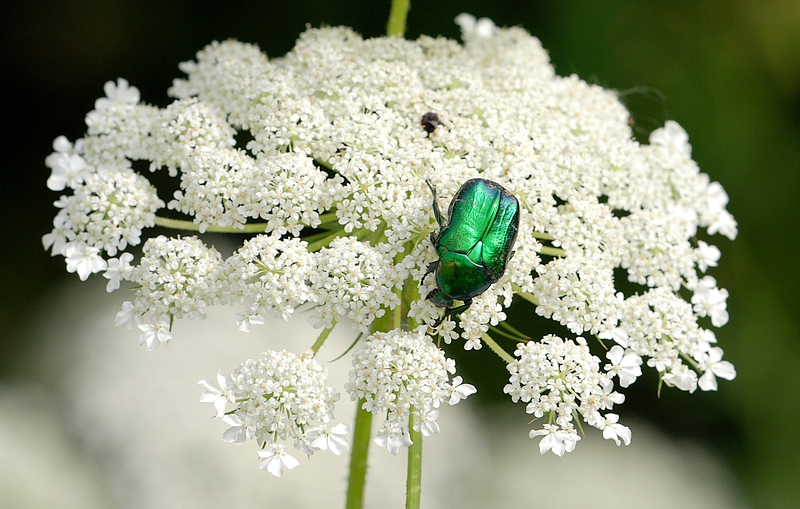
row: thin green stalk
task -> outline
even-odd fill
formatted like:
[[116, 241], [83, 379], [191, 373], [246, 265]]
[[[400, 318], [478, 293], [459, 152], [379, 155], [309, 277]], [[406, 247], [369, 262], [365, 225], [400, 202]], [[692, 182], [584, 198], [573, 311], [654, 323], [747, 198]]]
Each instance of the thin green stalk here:
[[421, 480], [422, 458], [422, 446], [423, 436], [421, 431], [415, 431], [414, 428], [415, 421], [414, 416], [414, 409], [412, 406], [409, 418], [409, 433], [412, 443], [408, 449], [407, 487], [406, 492], [406, 509], [419, 509], [421, 498]]
[[540, 254], [544, 255], [553, 256], [557, 256], [562, 257], [567, 255], [564, 249], [546, 246], [543, 246], [541, 249]]
[[516, 284], [512, 283], [512, 287], [515, 293], [525, 300], [531, 303], [536, 306], [540, 305], [538, 299], [530, 293], [524, 292], [520, 286]]
[[315, 252], [319, 250], [323, 247], [327, 246], [335, 239], [340, 236], [345, 235], [344, 230], [337, 230], [316, 241], [308, 243], [307, 250], [310, 252]]
[[367, 462], [368, 452], [370, 441], [372, 417], [372, 413], [363, 409], [363, 405], [366, 401], [362, 399], [358, 401], [358, 406], [354, 426], [354, 431], [346, 503], [346, 509], [363, 509], [364, 490], [366, 482]]
[[502, 360], [508, 364], [514, 362], [514, 357], [513, 357], [500, 347], [488, 333], [484, 332], [481, 337], [484, 342], [489, 346], [491, 350], [497, 354]]
[[392, 3], [389, 18], [387, 25], [387, 36], [404, 37], [407, 16], [410, 6], [410, 0], [392, 0]]
[[336, 324], [335, 320], [331, 327], [323, 330], [318, 337], [316, 341], [312, 346], [311, 349], [314, 353], [316, 355], [323, 344], [332, 331]]
[[[362, 509], [366, 481], [367, 459], [371, 433], [372, 413], [363, 409], [364, 400], [362, 399], [357, 402], [358, 406], [354, 427], [353, 445], [351, 457], [346, 504], [346, 509]], [[385, 313], [382, 317], [376, 318], [373, 322], [371, 328], [372, 332], [382, 331], [387, 332], [393, 329], [393, 313]]]
[[[263, 233], [267, 227], [267, 223], [249, 223], [242, 226], [244, 228], [238, 228], [231, 226], [224, 227], [212, 225], [207, 226], [205, 231], [209, 232], [224, 233]], [[156, 216], [154, 225], [173, 229], [200, 232], [200, 225], [192, 221], [172, 219]]]
[[554, 240], [554, 237], [548, 233], [532, 231], [531, 233], [534, 238], [536, 238], [544, 240]]

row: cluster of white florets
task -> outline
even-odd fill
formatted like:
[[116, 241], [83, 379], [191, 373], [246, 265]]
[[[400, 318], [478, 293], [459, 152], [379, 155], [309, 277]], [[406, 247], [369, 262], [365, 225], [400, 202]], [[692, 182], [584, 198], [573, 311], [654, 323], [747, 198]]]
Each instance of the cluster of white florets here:
[[[458, 316], [446, 318], [436, 333], [447, 343], [463, 338], [465, 349], [479, 349], [493, 326], [502, 321], [515, 293], [536, 305], [538, 314], [564, 325], [576, 336], [590, 334], [617, 343], [608, 354], [657, 368], [664, 383], [689, 391], [716, 389], [716, 379], [736, 376], [705, 327], [725, 325], [727, 292], [704, 272], [718, 264], [720, 250], [697, 237], [719, 233], [733, 239], [737, 232], [723, 188], [697, 169], [685, 131], [673, 121], [652, 133], [649, 146], [633, 139], [627, 112], [613, 92], [571, 77], [557, 77], [539, 41], [520, 28], [500, 29], [488, 21], [459, 16], [465, 43], [424, 36], [413, 42], [392, 36], [365, 40], [348, 28], [307, 29], [287, 56], [269, 60], [255, 46], [234, 41], [211, 44], [179, 68], [187, 74], [168, 91], [176, 100], [164, 110], [140, 103], [139, 91], [122, 79], [105, 85], [106, 95], [86, 117], [87, 135], [73, 144], [60, 136], [45, 163], [53, 170], [47, 187], [73, 192], [58, 199], [53, 231], [42, 238], [46, 248], [66, 257], [67, 269], [83, 278], [104, 271], [111, 292], [125, 279], [140, 287], [116, 317], [118, 324], [142, 329], [141, 342], [152, 348], [171, 339], [174, 318], [202, 318], [207, 305], [245, 302], [248, 308], [236, 316], [241, 331], [263, 322], [263, 313], [274, 312], [288, 319], [299, 306], [312, 303], [311, 322], [326, 329], [347, 318], [358, 331], [367, 332], [374, 320], [401, 306], [411, 326], [435, 323], [443, 311], [424, 298], [434, 287], [434, 277], [422, 278], [436, 255], [428, 236], [437, 229], [428, 183], [438, 191], [442, 209], [464, 181], [477, 176], [498, 182], [521, 201], [520, 231], [506, 274]], [[176, 224], [162, 214], [184, 213], [197, 231], [245, 231], [256, 235], [227, 260], [197, 239], [159, 237], [147, 243], [137, 263], [126, 249], [139, 244], [143, 228]], [[180, 186], [166, 206], [144, 176], [133, 171], [133, 161], [150, 161], [150, 171], [166, 171]], [[622, 295], [614, 276], [620, 272], [642, 287], [638, 295]], [[439, 120], [423, 127], [421, 119], [430, 112]], [[237, 145], [237, 131], [249, 142]]]
[[337, 455], [349, 448], [349, 426], [343, 424], [329, 425], [333, 417], [334, 404], [340, 397], [334, 388], [327, 383], [327, 371], [310, 356], [298, 356], [289, 352], [268, 351], [257, 359], [250, 359], [240, 366], [229, 376], [217, 375], [218, 385], [204, 380], [198, 383], [205, 389], [200, 401], [213, 403], [217, 412], [215, 416], [231, 426], [222, 436], [226, 442], [241, 444], [248, 440], [256, 440], [259, 446], [260, 468], [280, 477], [286, 469], [296, 468], [300, 462], [286, 451], [283, 442], [292, 442], [297, 450], [310, 456], [316, 451], [329, 450]]
[[614, 351], [612, 365], [607, 366], [608, 373], [600, 370], [600, 359], [591, 354], [585, 340], [580, 337], [573, 341], [550, 335], [545, 337], [539, 342], [530, 342], [519, 346], [515, 354], [518, 358], [507, 366], [511, 376], [504, 390], [516, 402], [521, 401], [527, 403], [526, 412], [538, 418], [547, 418], [542, 429], [530, 431], [530, 437], [543, 436], [539, 444], [541, 454], [551, 451], [560, 456], [573, 450], [580, 437], [574, 425], [574, 420], [579, 415], [590, 425], [602, 430], [605, 438], [614, 440], [619, 445], [621, 439], [626, 445], [630, 442], [631, 432], [627, 427], [617, 424], [618, 415], [609, 413], [601, 413], [624, 401], [624, 396], [614, 390], [613, 376], [635, 377], [641, 374], [638, 364], [617, 357], [621, 349]]
[[383, 419], [375, 440], [378, 445], [386, 447], [395, 456], [402, 446], [408, 446], [412, 443], [408, 430], [409, 416], [413, 416], [414, 429], [428, 436], [439, 432], [438, 409], [442, 403], [455, 404], [477, 391], [471, 384], [463, 384], [460, 376], [450, 377], [455, 374], [455, 362], [445, 357], [444, 352], [433, 344], [424, 327], [414, 332], [395, 330], [385, 333], [376, 333], [367, 338], [364, 347], [353, 354], [353, 367], [347, 389], [353, 400], [362, 400], [364, 409]]

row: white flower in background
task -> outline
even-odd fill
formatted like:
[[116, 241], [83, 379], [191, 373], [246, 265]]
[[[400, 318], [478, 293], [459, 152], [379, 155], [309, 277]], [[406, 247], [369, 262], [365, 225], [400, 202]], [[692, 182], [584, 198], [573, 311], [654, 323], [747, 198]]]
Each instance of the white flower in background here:
[[[424, 36], [413, 42], [397, 37], [363, 39], [347, 27], [308, 29], [285, 57], [270, 60], [252, 45], [230, 40], [212, 43], [179, 68], [187, 75], [168, 90], [175, 101], [164, 109], [141, 103], [139, 91], [122, 79], [105, 84], [105, 95], [86, 116], [87, 134], [73, 143], [59, 136], [45, 162], [51, 170], [48, 188], [67, 192], [57, 200], [52, 231], [42, 237], [43, 245], [83, 279], [103, 271], [110, 292], [131, 281], [135, 294], [114, 317], [117, 325], [141, 330], [140, 342], [152, 350], [171, 339], [174, 319], [204, 317], [208, 306], [231, 303], [245, 306], [232, 312], [239, 330], [248, 331], [270, 312], [288, 319], [303, 310], [321, 331], [320, 344], [335, 325], [348, 320], [362, 335], [374, 332], [378, 318], [396, 329], [372, 334], [354, 357], [354, 373], [347, 390], [383, 419], [376, 440], [395, 454], [410, 443], [408, 417], [414, 414], [414, 432], [436, 433], [439, 404], [459, 402], [475, 391], [463, 382], [424, 330], [444, 313], [425, 298], [437, 284], [426, 268], [438, 257], [429, 236], [438, 229], [429, 185], [436, 190], [442, 211], [464, 181], [476, 176], [498, 182], [520, 200], [520, 230], [506, 273], [459, 315], [448, 316], [432, 334], [445, 343], [463, 340], [463, 348], [476, 351], [502, 333], [519, 341], [506, 392], [527, 404], [528, 412], [548, 420], [530, 436], [541, 436], [540, 449], [561, 455], [576, 447], [579, 417], [614, 441], [628, 443], [631, 434], [608, 411], [625, 398], [614, 389], [614, 377], [626, 388], [640, 376], [642, 363], [657, 370], [665, 384], [687, 391], [714, 390], [717, 378], [733, 379], [735, 371], [698, 320], [720, 327], [728, 321], [727, 293], [705, 272], [719, 264], [720, 250], [697, 237], [719, 233], [733, 239], [738, 232], [723, 187], [701, 172], [693, 160], [687, 132], [672, 120], [652, 133], [649, 146], [633, 139], [627, 112], [615, 93], [571, 77], [557, 77], [540, 42], [520, 28], [498, 28], [490, 19], [458, 16], [464, 43]], [[345, 449], [342, 427], [302, 427], [302, 433], [267, 428], [264, 402], [279, 396], [263, 392], [227, 400], [238, 409], [221, 417], [231, 426], [224, 439], [238, 443], [255, 437], [263, 447], [260, 465], [277, 476], [297, 465], [277, 440], [291, 440], [300, 451]], [[536, 306], [536, 314], [564, 326], [576, 339], [549, 336], [533, 342], [504, 321], [515, 295]], [[146, 229], [155, 226], [196, 231], [234, 232], [251, 236], [227, 258], [196, 237], [150, 237], [135, 265], [129, 248], [139, 245]], [[139, 165], [154, 172], [163, 170], [177, 188], [165, 204]], [[242, 365], [236, 384], [260, 370], [291, 378], [291, 372], [266, 367], [275, 357]], [[613, 341], [604, 367], [580, 335]], [[645, 288], [625, 297], [619, 289], [619, 275]], [[292, 366], [307, 359], [273, 353]]]
[[140, 339], [140, 345], [146, 345], [148, 351], [155, 351], [161, 343], [167, 344], [174, 337], [170, 330], [170, 321], [161, 317], [154, 317], [152, 322], [139, 324], [138, 327], [142, 332]]
[[339, 423], [329, 428], [314, 428], [307, 433], [307, 439], [312, 450], [329, 450], [336, 455], [341, 455], [344, 451], [349, 449], [350, 445], [349, 440], [350, 426], [343, 423]]
[[654, 130], [650, 135], [649, 140], [651, 145], [655, 145], [663, 147], [672, 152], [679, 153], [683, 153], [687, 156], [691, 156], [692, 147], [689, 143], [689, 137], [685, 130], [675, 121], [667, 120], [664, 127]]
[[477, 19], [473, 15], [466, 13], [462, 13], [455, 18], [455, 22], [461, 28], [462, 38], [465, 41], [473, 37], [481, 38], [485, 39], [493, 36], [497, 30], [497, 27], [491, 19], [484, 17]]
[[114, 103], [131, 104], [135, 104], [139, 102], [140, 98], [140, 91], [135, 87], [131, 87], [126, 79], [122, 78], [118, 78], [116, 83], [109, 81], [104, 86], [104, 91], [107, 97], [98, 99], [95, 103], [95, 109], [99, 111], [103, 111], [111, 108]]
[[231, 298], [252, 303], [247, 314], [242, 314], [239, 323], [240, 330], [249, 329], [249, 324], [264, 324], [260, 315], [270, 312], [287, 320], [291, 317], [296, 307], [310, 300], [316, 301], [317, 297], [308, 283], [317, 269], [315, 257], [307, 251], [307, 243], [294, 238], [282, 240], [278, 235], [259, 235], [248, 241], [226, 261], [226, 270]]
[[108, 260], [108, 265], [103, 275], [103, 276], [110, 281], [107, 284], [106, 291], [110, 293], [120, 288], [120, 280], [130, 279], [133, 268], [130, 263], [133, 259], [133, 255], [127, 252], [122, 254], [119, 258], [112, 258]]
[[200, 401], [213, 403], [218, 417], [231, 426], [224, 434], [225, 441], [241, 444], [248, 439], [255, 439], [263, 448], [258, 452], [260, 459], [259, 466], [280, 478], [285, 469], [295, 469], [299, 464], [293, 456], [285, 452], [284, 441], [294, 442], [296, 448], [311, 456], [315, 450], [330, 450], [336, 454], [349, 447], [347, 439], [349, 429], [346, 425], [326, 427], [333, 417], [334, 404], [340, 397], [333, 387], [327, 384], [327, 371], [310, 356], [298, 356], [286, 351], [268, 351], [257, 359], [249, 359], [228, 376], [217, 375], [218, 385], [205, 381], [198, 382], [205, 388]]
[[735, 368], [730, 362], [721, 360], [723, 352], [719, 347], [710, 348], [701, 364], [704, 371], [703, 375], [698, 379], [698, 385], [702, 391], [716, 391], [718, 387], [716, 376], [727, 380], [731, 380], [735, 378], [736, 374]]
[[545, 424], [542, 430], [530, 430], [529, 437], [533, 439], [535, 436], [543, 436], [539, 443], [539, 447], [541, 455], [551, 451], [558, 456], [562, 456], [567, 452], [572, 452], [580, 439], [580, 437], [573, 427], [569, 425], [565, 428], [560, 428], [559, 426], [551, 424]]
[[205, 380], [203, 380], [197, 383], [205, 388], [201, 396], [200, 401], [213, 403], [217, 411], [216, 417], [221, 418], [225, 416], [227, 404], [230, 397], [230, 392], [233, 387], [233, 381], [231, 377], [222, 375], [220, 370], [217, 375], [217, 386]]
[[160, 321], [168, 321], [170, 330], [173, 319], [180, 318], [201, 319], [205, 317], [205, 308], [220, 301], [220, 278], [222, 262], [221, 255], [214, 249], [208, 247], [195, 237], [169, 239], [163, 235], [149, 240], [145, 243], [139, 265], [132, 269], [126, 278], [136, 285], [136, 295], [131, 312], [139, 316], [141, 320], [147, 321], [147, 317], [169, 317]]
[[696, 251], [696, 260], [698, 269], [702, 272], [704, 272], [710, 267], [716, 267], [721, 256], [721, 251], [716, 246], [710, 245], [699, 239]]
[[397, 454], [401, 446], [411, 445], [407, 427], [408, 417], [413, 413], [417, 429], [426, 434], [438, 432], [438, 425], [434, 422], [439, 413], [434, 411], [444, 402], [454, 404], [471, 394], [475, 393], [475, 388], [468, 384], [461, 384], [461, 377], [449, 378], [455, 371], [455, 361], [446, 358], [443, 351], [434, 345], [423, 327], [414, 332], [395, 330], [385, 333], [378, 332], [368, 337], [363, 347], [353, 354], [353, 367], [347, 388], [352, 400], [364, 400], [363, 408], [383, 420], [375, 440], [378, 445], [385, 447], [393, 454]]
[[603, 367], [608, 372], [610, 376], [618, 376], [620, 381], [620, 386], [624, 388], [633, 384], [642, 373], [641, 369], [642, 359], [636, 354], [632, 352], [625, 352], [623, 348], [618, 345], [614, 345], [606, 356], [612, 362]]
[[91, 274], [103, 271], [107, 269], [107, 263], [99, 254], [99, 249], [81, 242], [72, 242], [64, 246], [63, 251], [67, 264], [67, 271], [71, 273], [77, 272], [82, 281], [86, 280]]
[[300, 465], [298, 460], [289, 454], [285, 452], [285, 446], [281, 444], [269, 444], [263, 449], [258, 451], [258, 455], [260, 459], [259, 464], [259, 468], [268, 471], [277, 477], [281, 477], [286, 469], [290, 470], [296, 468]]
[[530, 437], [541, 436], [540, 449], [541, 454], [551, 450], [559, 456], [574, 449], [578, 438], [574, 428], [574, 420], [579, 414], [589, 424], [603, 430], [606, 417], [599, 411], [612, 409], [614, 403], [620, 403], [624, 400], [619, 393], [613, 392], [613, 384], [609, 375], [599, 371], [600, 359], [591, 354], [585, 340], [579, 337], [575, 342], [550, 335], [545, 337], [539, 342], [530, 342], [520, 345], [515, 353], [518, 358], [507, 366], [510, 375], [509, 382], [503, 391], [510, 395], [513, 401], [527, 403], [526, 412], [537, 418], [547, 417], [543, 429], [530, 431]]
[[705, 276], [699, 282], [694, 291], [691, 301], [694, 306], [694, 310], [700, 317], [710, 316], [712, 323], [715, 327], [720, 327], [724, 325], [728, 322], [729, 316], [727, 310], [727, 300], [728, 294], [727, 290], [717, 288], [716, 279], [710, 276]]

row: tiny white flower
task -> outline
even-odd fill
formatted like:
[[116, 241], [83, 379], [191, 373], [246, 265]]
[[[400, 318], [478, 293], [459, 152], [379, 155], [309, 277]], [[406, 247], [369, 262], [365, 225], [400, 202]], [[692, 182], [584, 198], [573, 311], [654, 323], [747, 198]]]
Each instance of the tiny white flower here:
[[462, 39], [466, 40], [473, 36], [483, 39], [491, 38], [495, 33], [497, 29], [496, 25], [491, 19], [484, 17], [476, 20], [475, 16], [467, 13], [460, 13], [455, 19], [455, 23], [460, 26], [462, 33]]
[[231, 414], [227, 414], [222, 417], [223, 422], [224, 422], [230, 426], [223, 434], [223, 440], [227, 443], [233, 443], [237, 445], [242, 445], [247, 439], [252, 437], [248, 436], [248, 431], [244, 426], [241, 419], [237, 415]]
[[448, 403], [451, 405], [455, 405], [460, 401], [477, 392], [477, 390], [472, 384], [462, 384], [462, 376], [457, 376], [452, 379], [452, 384], [448, 389], [449, 396]]
[[103, 275], [105, 278], [109, 280], [106, 287], [106, 291], [110, 293], [116, 290], [120, 287], [120, 281], [129, 278], [132, 271], [130, 263], [133, 259], [133, 255], [129, 253], [124, 253], [118, 258], [113, 258], [108, 260], [108, 266]]
[[621, 346], [615, 345], [605, 354], [611, 363], [604, 366], [604, 369], [609, 372], [613, 376], [619, 376], [621, 387], [627, 387], [634, 383], [638, 377], [642, 375], [641, 367], [642, 361], [641, 357], [632, 352], [625, 352]]
[[157, 320], [152, 323], [139, 324], [138, 327], [142, 332], [140, 339], [140, 345], [146, 345], [148, 351], [155, 351], [161, 343], [167, 344], [173, 337], [173, 335], [170, 331], [169, 322], [168, 320]]
[[555, 425], [549, 424], [545, 424], [543, 429], [539, 430], [532, 430], [528, 433], [531, 439], [537, 436], [543, 436], [539, 443], [539, 448], [542, 455], [549, 451], [551, 451], [558, 456], [562, 456], [567, 452], [573, 451], [580, 437], [574, 430], [563, 430]]
[[107, 263], [99, 254], [99, 249], [80, 242], [74, 242], [67, 244], [64, 248], [64, 256], [66, 257], [67, 271], [71, 273], [77, 272], [81, 280], [84, 281], [93, 273], [101, 272], [107, 268]]
[[697, 286], [694, 291], [691, 301], [694, 306], [694, 311], [700, 316], [710, 316], [712, 323], [715, 327], [720, 327], [724, 325], [728, 322], [729, 316], [726, 307], [726, 302], [729, 294], [727, 290], [717, 288], [715, 279], [710, 276], [706, 276], [699, 281]]
[[414, 427], [415, 431], [419, 431], [426, 437], [440, 433], [440, 427], [436, 420], [438, 418], [439, 414], [438, 410], [431, 410], [422, 420], [415, 422]]
[[379, 446], [386, 447], [391, 454], [395, 456], [397, 455], [401, 447], [409, 447], [412, 443], [410, 437], [403, 427], [392, 423], [386, 423], [378, 432], [374, 442]]
[[250, 332], [252, 325], [262, 325], [265, 323], [265, 319], [259, 314], [251, 314], [247, 313], [237, 312], [235, 316], [237, 322], [238, 330], [244, 332]]
[[139, 315], [134, 312], [133, 307], [133, 303], [130, 301], [124, 301], [121, 307], [121, 310], [116, 313], [115, 320], [115, 326], [122, 327], [129, 330], [134, 328], [139, 324], [141, 319]]
[[259, 464], [259, 468], [267, 471], [277, 477], [281, 477], [286, 469], [293, 469], [299, 467], [299, 461], [289, 454], [285, 452], [285, 446], [282, 444], [269, 444], [263, 449], [258, 451], [258, 455], [260, 459]]
[[116, 84], [112, 81], [107, 81], [104, 86], [104, 90], [106, 97], [98, 99], [95, 103], [95, 109], [99, 111], [103, 111], [112, 107], [114, 103], [127, 104], [135, 104], [139, 102], [140, 98], [140, 93], [137, 87], [129, 86], [128, 80], [122, 78], [118, 78]]
[[732, 363], [722, 360], [723, 350], [717, 346], [709, 350], [704, 361], [700, 363], [701, 369], [705, 371], [698, 381], [698, 385], [702, 391], [716, 391], [718, 387], [716, 376], [728, 380], [733, 380], [736, 376], [736, 371]]
[[217, 377], [218, 386], [205, 380], [198, 382], [205, 389], [201, 395], [200, 402], [209, 402], [213, 403], [216, 410], [217, 410], [216, 417], [224, 417], [228, 399], [228, 394], [233, 385], [233, 381], [228, 375], [227, 377], [218, 372]]
[[349, 450], [350, 444], [349, 440], [350, 426], [343, 423], [339, 423], [330, 428], [318, 428], [309, 432], [308, 439], [312, 448], [316, 450], [329, 450], [337, 456], [342, 454], [345, 450]]
[[631, 440], [631, 430], [627, 427], [618, 423], [619, 416], [613, 413], [605, 414], [600, 430], [601, 428], [603, 431], [603, 436], [605, 439], [614, 440], [619, 447], [621, 439], [626, 445], [629, 445]]
[[685, 130], [676, 122], [672, 120], [667, 120], [662, 128], [658, 128], [652, 132], [649, 139], [651, 144], [662, 146], [672, 151], [683, 153], [690, 157], [692, 148], [688, 141], [689, 137]]
[[710, 267], [716, 267], [721, 256], [721, 252], [716, 246], [707, 244], [707, 243], [699, 239], [696, 251], [697, 264], [698, 268], [701, 272], [705, 272]]
[[678, 389], [692, 393], [696, 390], [698, 382], [698, 378], [695, 372], [684, 365], [680, 365], [679, 367], [663, 375], [663, 380], [667, 385], [677, 387]]
[[76, 154], [58, 153], [54, 153], [47, 160], [48, 166], [52, 167], [52, 172], [46, 183], [47, 187], [54, 191], [60, 191], [68, 187], [73, 189], [84, 182], [85, 177], [89, 175], [89, 170], [85, 160], [80, 156]]
[[630, 345], [628, 335], [623, 329], [619, 328], [615, 328], [610, 330], [606, 330], [598, 334], [598, 338], [612, 340], [622, 347], [626, 348]]

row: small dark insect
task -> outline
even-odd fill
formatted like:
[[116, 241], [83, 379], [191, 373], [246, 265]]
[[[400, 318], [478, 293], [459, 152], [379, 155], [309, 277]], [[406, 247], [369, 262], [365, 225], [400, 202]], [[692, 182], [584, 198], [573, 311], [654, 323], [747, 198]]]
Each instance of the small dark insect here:
[[441, 122], [438, 114], [433, 112], [427, 112], [422, 117], [421, 124], [427, 133], [433, 133], [439, 125], [443, 125], [443, 123]]

